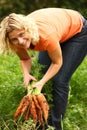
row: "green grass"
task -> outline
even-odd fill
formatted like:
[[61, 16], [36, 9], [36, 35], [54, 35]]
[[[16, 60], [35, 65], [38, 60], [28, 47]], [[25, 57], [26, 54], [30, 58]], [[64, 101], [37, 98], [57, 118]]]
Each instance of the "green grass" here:
[[[13, 116], [13, 115], [19, 103], [22, 98], [26, 93], [23, 83], [23, 77], [19, 61], [17, 56], [13, 55], [8, 55], [6, 56], [0, 56], [0, 127], [3, 125], [3, 130], [16, 130], [14, 127], [15, 121], [14, 123]], [[70, 82], [70, 91], [69, 102], [67, 108], [66, 114], [63, 122], [64, 126], [64, 130], [87, 130], [87, 57], [86, 57], [82, 64], [81, 64], [72, 77], [71, 81]], [[31, 73], [38, 79], [42, 76], [39, 72], [39, 67], [41, 67], [37, 64], [37, 60], [34, 56], [33, 58], [33, 62], [32, 71]], [[49, 103], [52, 99], [51, 90], [47, 89], [50, 88], [47, 86], [51, 86], [51, 82], [49, 82], [46, 86], [44, 92], [44, 93], [47, 97], [47, 101], [48, 99]], [[22, 127], [26, 128], [22, 130], [27, 130], [26, 129], [27, 125], [25, 124], [18, 124], [21, 128], [22, 129]], [[52, 130], [51, 126], [48, 130]], [[46, 90], [48, 94], [47, 96], [46, 94]], [[36, 128], [34, 129], [30, 129], [32, 130], [36, 130]], [[2, 130], [2, 128], [1, 127], [0, 130]], [[23, 126], [26, 125], [26, 127]], [[29, 121], [28, 123], [30, 123]], [[19, 130], [18, 128], [17, 130]], [[33, 123], [32, 124], [33, 126]], [[29, 124], [28, 125], [29, 127]]]

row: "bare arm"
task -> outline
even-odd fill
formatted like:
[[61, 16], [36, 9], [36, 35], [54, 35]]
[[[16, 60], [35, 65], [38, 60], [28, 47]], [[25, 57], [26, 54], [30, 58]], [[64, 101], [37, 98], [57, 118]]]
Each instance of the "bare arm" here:
[[56, 47], [56, 50], [52, 52], [48, 52], [49, 56], [50, 57], [52, 62], [49, 68], [43, 78], [41, 79], [43, 83], [45, 83], [49, 80], [55, 75], [56, 75], [57, 71], [58, 72], [62, 65], [62, 54], [61, 49], [59, 44], [57, 49]]
[[[20, 60], [20, 62], [23, 72], [24, 75], [26, 75], [26, 73], [30, 73], [31, 67], [31, 57], [30, 59], [24, 60]], [[26, 67], [25, 68], [25, 66], [26, 66]]]
[[36, 80], [34, 76], [33, 78], [33, 76], [29, 74], [31, 69], [31, 58], [27, 60], [20, 60], [21, 65], [23, 72], [24, 80], [24, 84], [27, 89], [27, 87], [28, 85], [31, 80], [37, 81]]
[[23, 48], [17, 48], [16, 50], [16, 54], [19, 56], [20, 60], [21, 67], [23, 72], [24, 82], [24, 84], [27, 90], [28, 83], [29, 85], [30, 80], [32, 80], [36, 81], [35, 77], [33, 77], [33, 76], [29, 74], [31, 69], [31, 64], [32, 66], [31, 62], [31, 58], [27, 51], [28, 50], [26, 50]]
[[55, 75], [56, 75], [57, 71], [58, 72], [62, 65], [62, 54], [60, 46], [60, 44], [58, 44], [58, 47], [52, 52], [48, 52], [49, 56], [50, 57], [52, 62], [50, 66], [45, 74], [42, 79], [32, 86], [33, 87], [39, 87], [37, 88], [41, 91], [42, 88], [45, 83], [49, 80]]

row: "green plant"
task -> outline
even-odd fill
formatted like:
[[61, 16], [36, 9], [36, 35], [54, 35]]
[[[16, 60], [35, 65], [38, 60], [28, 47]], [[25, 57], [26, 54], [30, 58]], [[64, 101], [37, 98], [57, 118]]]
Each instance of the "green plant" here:
[[[28, 121], [30, 122], [24, 124], [22, 121], [16, 122], [13, 119], [13, 115], [15, 111], [18, 106], [20, 101], [22, 98], [26, 93], [23, 83], [23, 77], [19, 63], [18, 57], [15, 55], [6, 55], [4, 58], [3, 54], [1, 57], [0, 55], [0, 130], [26, 130], [26, 127], [29, 127], [28, 123], [32, 124], [31, 128], [34, 127], [32, 121]], [[69, 105], [68, 103], [66, 114], [63, 123], [63, 130], [86, 130], [87, 128], [87, 57], [86, 57], [83, 62], [76, 71], [73, 75], [70, 82], [70, 86]], [[42, 74], [41, 73], [41, 68], [43, 67], [45, 67], [38, 64], [37, 53], [35, 53], [35, 54], [31, 52], [32, 60], [32, 69], [31, 74], [33, 74], [37, 79], [38, 80], [44, 75]], [[44, 87], [43, 92], [47, 98], [48, 101], [51, 106], [52, 103], [52, 95], [51, 93], [53, 89], [52, 86], [52, 81], [50, 80]], [[50, 125], [47, 130], [53, 130], [53, 129]]]

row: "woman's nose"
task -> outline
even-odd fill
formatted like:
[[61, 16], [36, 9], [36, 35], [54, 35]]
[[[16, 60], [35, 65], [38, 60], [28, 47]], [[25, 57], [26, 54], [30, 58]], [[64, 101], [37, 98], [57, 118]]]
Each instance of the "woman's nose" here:
[[18, 42], [20, 45], [23, 44], [23, 38], [20, 38], [19, 36], [18, 41]]

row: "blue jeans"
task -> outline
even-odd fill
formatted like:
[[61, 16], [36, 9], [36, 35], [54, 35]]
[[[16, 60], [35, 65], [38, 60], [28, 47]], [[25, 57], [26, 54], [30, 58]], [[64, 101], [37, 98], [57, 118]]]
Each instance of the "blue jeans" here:
[[[61, 68], [57, 74], [52, 78], [53, 82], [53, 100], [54, 108], [53, 106], [50, 112], [50, 115], [48, 123], [53, 126], [54, 126], [55, 130], [62, 130], [61, 121], [63, 118], [66, 111], [67, 104], [68, 100], [69, 86], [69, 82], [72, 75], [83, 60], [85, 57], [87, 53], [87, 26], [85, 23], [84, 25], [81, 32], [77, 34], [67, 41], [63, 43], [60, 44], [62, 50], [63, 58], [63, 64]], [[42, 70], [44, 74], [46, 72], [51, 63], [51, 61], [46, 51], [44, 51], [39, 53], [39, 63], [43, 65], [46, 65], [46, 67]], [[87, 21], [86, 22], [87, 24]]]

